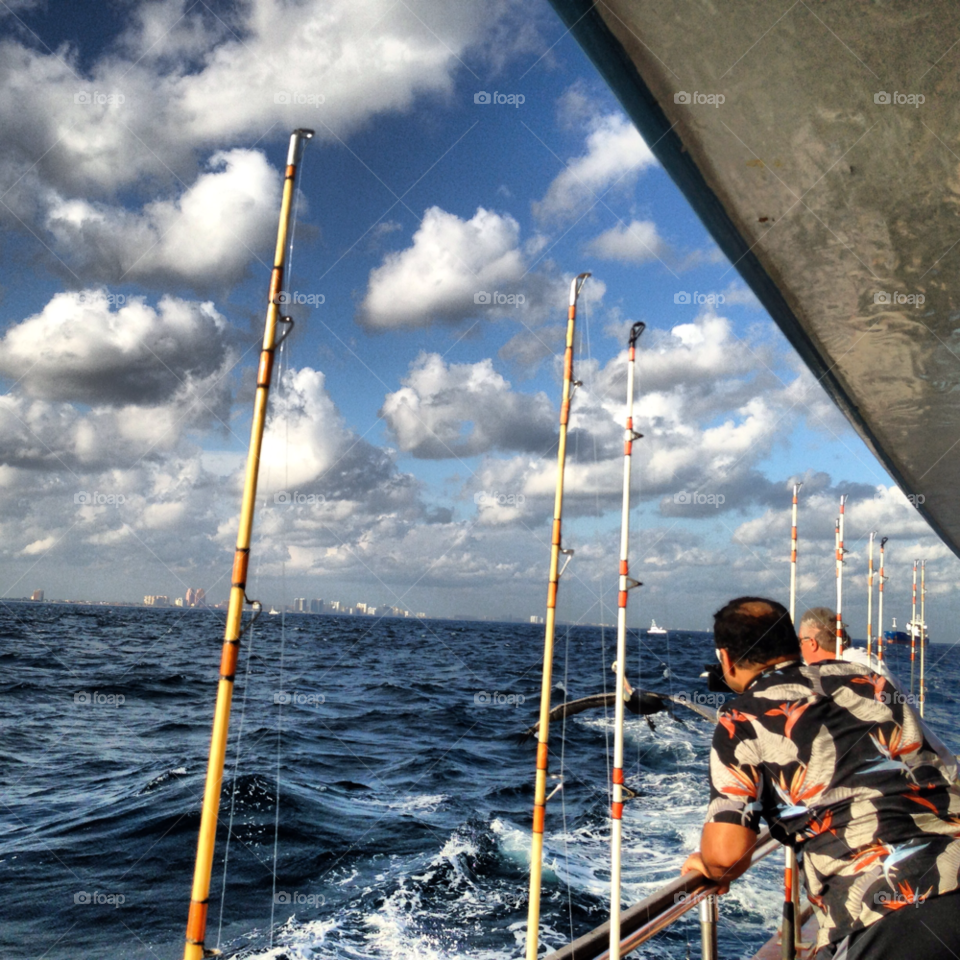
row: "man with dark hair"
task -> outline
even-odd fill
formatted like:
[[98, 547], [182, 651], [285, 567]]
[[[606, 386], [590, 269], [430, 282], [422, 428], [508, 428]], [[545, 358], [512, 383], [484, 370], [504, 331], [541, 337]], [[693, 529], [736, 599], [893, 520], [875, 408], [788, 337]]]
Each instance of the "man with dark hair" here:
[[960, 956], [960, 838], [960, 794], [956, 762], [891, 682], [860, 664], [832, 660], [803, 664], [799, 642], [784, 606], [762, 598], [742, 596], [716, 613], [714, 637], [726, 684], [740, 696], [723, 706], [713, 739], [710, 763], [711, 797], [699, 851], [689, 856], [681, 872], [699, 871], [720, 884], [721, 893], [748, 868], [762, 815], [776, 839], [795, 848], [802, 857], [807, 895], [819, 919], [818, 957], [851, 960], [877, 956], [889, 960], [919, 956], [926, 960]]

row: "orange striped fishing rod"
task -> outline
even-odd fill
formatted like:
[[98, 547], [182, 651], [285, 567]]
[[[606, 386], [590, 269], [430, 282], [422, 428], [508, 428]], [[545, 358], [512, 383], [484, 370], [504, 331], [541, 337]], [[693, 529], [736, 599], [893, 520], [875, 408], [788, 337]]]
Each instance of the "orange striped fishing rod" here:
[[[782, 957], [791, 960], [796, 956], [800, 932], [796, 923], [796, 918], [799, 914], [799, 884], [798, 867], [796, 850], [787, 844], [784, 848], [785, 859], [784, 866], [784, 900], [782, 918], [781, 945]], [[797, 530], [798, 508], [798, 493], [803, 483], [795, 483], [793, 488], [791, 526], [790, 616], [792, 622], [796, 625], [797, 562], [798, 535]]]
[[917, 569], [919, 560], [915, 559], [913, 566], [912, 589], [912, 616], [910, 624], [911, 650], [910, 656], [911, 666], [910, 692], [913, 696], [915, 687], [915, 667], [916, 645], [917, 617], [916, 613], [917, 599]]
[[876, 531], [872, 531], [869, 536], [868, 592], [867, 623], [867, 656], [869, 661], [872, 654], [873, 625], [872, 621], [873, 601], [874, 561], [874, 546]]
[[[567, 434], [572, 391], [581, 384], [573, 379], [573, 351], [577, 301], [583, 285], [590, 274], [584, 272], [571, 281], [564, 361], [557, 462], [557, 476], [545, 624], [545, 636], [537, 751], [535, 789], [531, 845], [530, 887], [526, 941], [526, 960], [537, 960], [542, 876], [543, 836], [545, 817], [548, 744], [557, 590], [559, 579], [572, 553], [561, 547], [561, 526]], [[568, 556], [563, 568], [558, 567], [561, 552]]]
[[611, 843], [610, 957], [618, 956], [621, 934], [620, 912], [621, 908], [621, 852], [623, 796], [624, 712], [626, 645], [626, 614], [628, 591], [642, 584], [629, 576], [629, 519], [632, 448], [634, 440], [640, 439], [642, 435], [633, 429], [634, 389], [636, 343], [645, 328], [645, 323], [637, 322], [631, 327], [627, 363], [627, 395], [624, 440], [622, 512], [620, 549], [617, 638], [614, 756], [612, 772]]
[[926, 636], [925, 611], [925, 559], [921, 561], [921, 617], [920, 658], [920, 716], [924, 717], [925, 701], [925, 658]]
[[889, 538], [882, 537], [880, 545], [879, 576], [878, 577], [878, 619], [877, 642], [877, 656], [879, 664], [883, 662], [883, 631], [884, 627], [883, 612], [883, 605], [884, 583], [886, 579], [884, 571], [884, 563], [885, 545]]
[[[296, 129], [290, 137], [282, 197], [274, 265], [271, 275], [262, 349], [260, 359], [237, 542], [232, 572], [231, 589], [221, 657], [219, 681], [212, 734], [183, 960], [202, 960], [213, 953], [204, 948], [210, 884], [235, 675], [238, 657], [244, 604], [250, 602], [245, 593], [261, 451], [275, 350], [289, 331], [292, 320], [279, 314], [279, 301], [283, 288], [286, 253], [297, 169], [305, 142], [315, 135], [312, 130]], [[277, 327], [282, 323], [288, 327], [278, 340]]]
[[845, 550], [844, 545], [844, 527], [846, 495], [841, 495], [836, 530], [836, 570], [837, 592], [836, 627], [836, 647], [838, 658], [842, 659], [844, 645], [842, 617], [842, 598], [843, 570]]
[[797, 568], [798, 546], [797, 524], [798, 514], [798, 494], [803, 482], [795, 483], [793, 487], [792, 508], [791, 547], [790, 592], [790, 614], [792, 623], [796, 623], [796, 618]]

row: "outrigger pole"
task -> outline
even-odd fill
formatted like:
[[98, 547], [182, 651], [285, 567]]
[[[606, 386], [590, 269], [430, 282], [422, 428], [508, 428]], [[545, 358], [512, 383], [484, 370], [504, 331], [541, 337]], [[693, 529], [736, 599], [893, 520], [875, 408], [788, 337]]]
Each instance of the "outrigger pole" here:
[[628, 560], [631, 466], [633, 441], [643, 436], [633, 429], [634, 388], [636, 344], [645, 327], [644, 322], [633, 323], [630, 333], [627, 369], [627, 394], [624, 444], [623, 488], [619, 576], [614, 748], [614, 757], [612, 773], [612, 794], [610, 936], [610, 957], [618, 957], [621, 931], [620, 917], [621, 905], [621, 855], [623, 799], [624, 709], [626, 646], [626, 612], [628, 591], [642, 584], [630, 577]]
[[836, 627], [836, 647], [838, 654], [842, 659], [843, 648], [842, 599], [843, 567], [845, 550], [844, 545], [844, 524], [846, 495], [841, 495], [840, 499], [839, 516], [837, 520], [836, 535], [837, 541], [836, 564], [837, 594]]
[[887, 537], [882, 537], [880, 547], [880, 554], [878, 584], [878, 620], [877, 643], [877, 654], [878, 662], [882, 663], [883, 659], [883, 628], [884, 624], [883, 615], [883, 601], [884, 583], [886, 578], [884, 572], [884, 559], [885, 545], [888, 539]]
[[248, 602], [245, 591], [262, 443], [275, 349], [286, 335], [277, 338], [277, 324], [293, 324], [290, 319], [279, 315], [278, 299], [283, 289], [285, 261], [297, 169], [305, 141], [313, 137], [313, 130], [296, 129], [290, 138], [282, 197], [277, 242], [268, 298], [263, 344], [260, 359], [238, 534], [231, 581], [231, 589], [220, 664], [220, 675], [211, 741], [184, 954], [184, 960], [202, 960], [213, 953], [205, 949], [205, 936], [211, 875], [234, 682], [238, 657], [244, 604]]
[[873, 624], [872, 624], [873, 594], [874, 564], [874, 544], [876, 531], [872, 531], [869, 536], [869, 555], [868, 578], [868, 597], [867, 620], [867, 656], [869, 661], [872, 653]]
[[535, 791], [531, 845], [530, 885], [526, 947], [526, 960], [537, 960], [539, 933], [543, 846], [548, 758], [548, 746], [557, 589], [559, 578], [563, 570], [558, 567], [560, 554], [572, 555], [572, 551], [563, 550], [561, 546], [561, 525], [567, 430], [572, 392], [579, 382], [573, 380], [573, 350], [577, 301], [583, 285], [590, 274], [584, 272], [571, 281], [564, 362], [558, 450], [558, 463], [545, 626], [545, 635], [536, 767]]
[[925, 648], [926, 644], [925, 607], [925, 559], [921, 561], [921, 628], [920, 651], [920, 716], [924, 717], [925, 701]]
[[[796, 850], [787, 844], [784, 848], [784, 897], [781, 932], [781, 950], [782, 960], [792, 960], [796, 956], [799, 931], [796, 920], [798, 915], [799, 893], [799, 880]], [[790, 612], [791, 621], [796, 625], [797, 557], [798, 536], [797, 532], [798, 494], [802, 483], [795, 483], [793, 487], [791, 537]]]
[[915, 559], [913, 566], [912, 591], [912, 616], [910, 625], [911, 647], [911, 653], [910, 657], [911, 665], [910, 692], [913, 696], [915, 687], [915, 665], [916, 643], [917, 615], [916, 617], [917, 595], [917, 569], [919, 560]]
[[795, 624], [797, 581], [797, 554], [798, 541], [797, 530], [798, 508], [798, 494], [803, 482], [795, 483], [793, 487], [792, 508], [791, 547], [790, 592], [790, 613], [791, 621]]

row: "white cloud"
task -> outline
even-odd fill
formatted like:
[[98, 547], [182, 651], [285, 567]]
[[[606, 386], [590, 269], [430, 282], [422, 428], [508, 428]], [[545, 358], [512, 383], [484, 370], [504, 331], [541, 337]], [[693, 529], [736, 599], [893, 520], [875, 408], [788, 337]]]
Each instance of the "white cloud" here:
[[51, 195], [45, 224], [56, 240], [56, 249], [77, 276], [118, 283], [140, 282], [155, 285], [184, 283], [198, 289], [222, 288], [241, 279], [254, 252], [267, 250], [275, 231], [280, 192], [280, 177], [259, 151], [236, 149], [215, 154], [210, 161], [210, 171], [202, 174], [177, 199], [151, 202], [140, 212], [131, 212], [121, 207]]
[[546, 452], [555, 441], [556, 412], [545, 394], [525, 395], [512, 392], [509, 383], [496, 371], [490, 359], [471, 364], [446, 364], [438, 354], [421, 354], [404, 379], [402, 388], [387, 395], [380, 413], [396, 436], [400, 449], [423, 459], [438, 459], [473, 456], [493, 449]]
[[382, 265], [371, 272], [367, 292], [360, 307], [359, 320], [372, 329], [389, 329], [425, 326], [434, 322], [453, 323], [485, 313], [498, 315], [515, 308], [513, 304], [478, 303], [476, 298], [481, 294], [525, 297], [521, 283], [526, 271], [524, 258], [519, 248], [519, 225], [513, 218], [479, 208], [473, 218], [466, 221], [437, 207], [428, 208], [410, 247], [400, 252], [388, 254]]
[[628, 263], [641, 263], [661, 258], [665, 250], [665, 245], [658, 233], [656, 225], [651, 221], [640, 221], [634, 220], [627, 224], [621, 223], [602, 233], [587, 244], [587, 251], [600, 258]]
[[583, 215], [609, 188], [630, 186], [641, 171], [655, 165], [657, 161], [645, 142], [632, 124], [621, 113], [598, 118], [587, 138], [587, 153], [569, 161], [566, 167], [552, 182], [542, 200], [533, 204], [534, 213], [539, 220], [560, 222], [575, 219]]
[[[165, 296], [154, 309], [139, 296], [120, 306], [110, 301], [117, 298], [103, 288], [56, 294], [40, 312], [10, 329], [0, 342], [0, 373], [14, 380], [26, 395], [47, 400], [116, 405], [151, 405], [191, 392], [190, 382], [203, 380], [208, 393], [235, 359], [229, 344], [227, 323], [211, 303], [198, 303]], [[216, 390], [208, 399], [212, 408], [223, 399]]]

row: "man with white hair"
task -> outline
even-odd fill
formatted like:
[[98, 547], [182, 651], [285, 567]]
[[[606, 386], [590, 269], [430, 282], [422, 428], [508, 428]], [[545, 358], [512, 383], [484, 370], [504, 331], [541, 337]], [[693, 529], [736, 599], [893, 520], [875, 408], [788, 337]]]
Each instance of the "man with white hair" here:
[[838, 654], [837, 647], [836, 624], [836, 613], [828, 607], [816, 607], [808, 610], [801, 617], [798, 630], [801, 654], [805, 663], [810, 664], [831, 660], [838, 660], [861, 664], [872, 672], [879, 673], [892, 682], [898, 682], [884, 663], [872, 655], [868, 656], [866, 650], [846, 645]]

